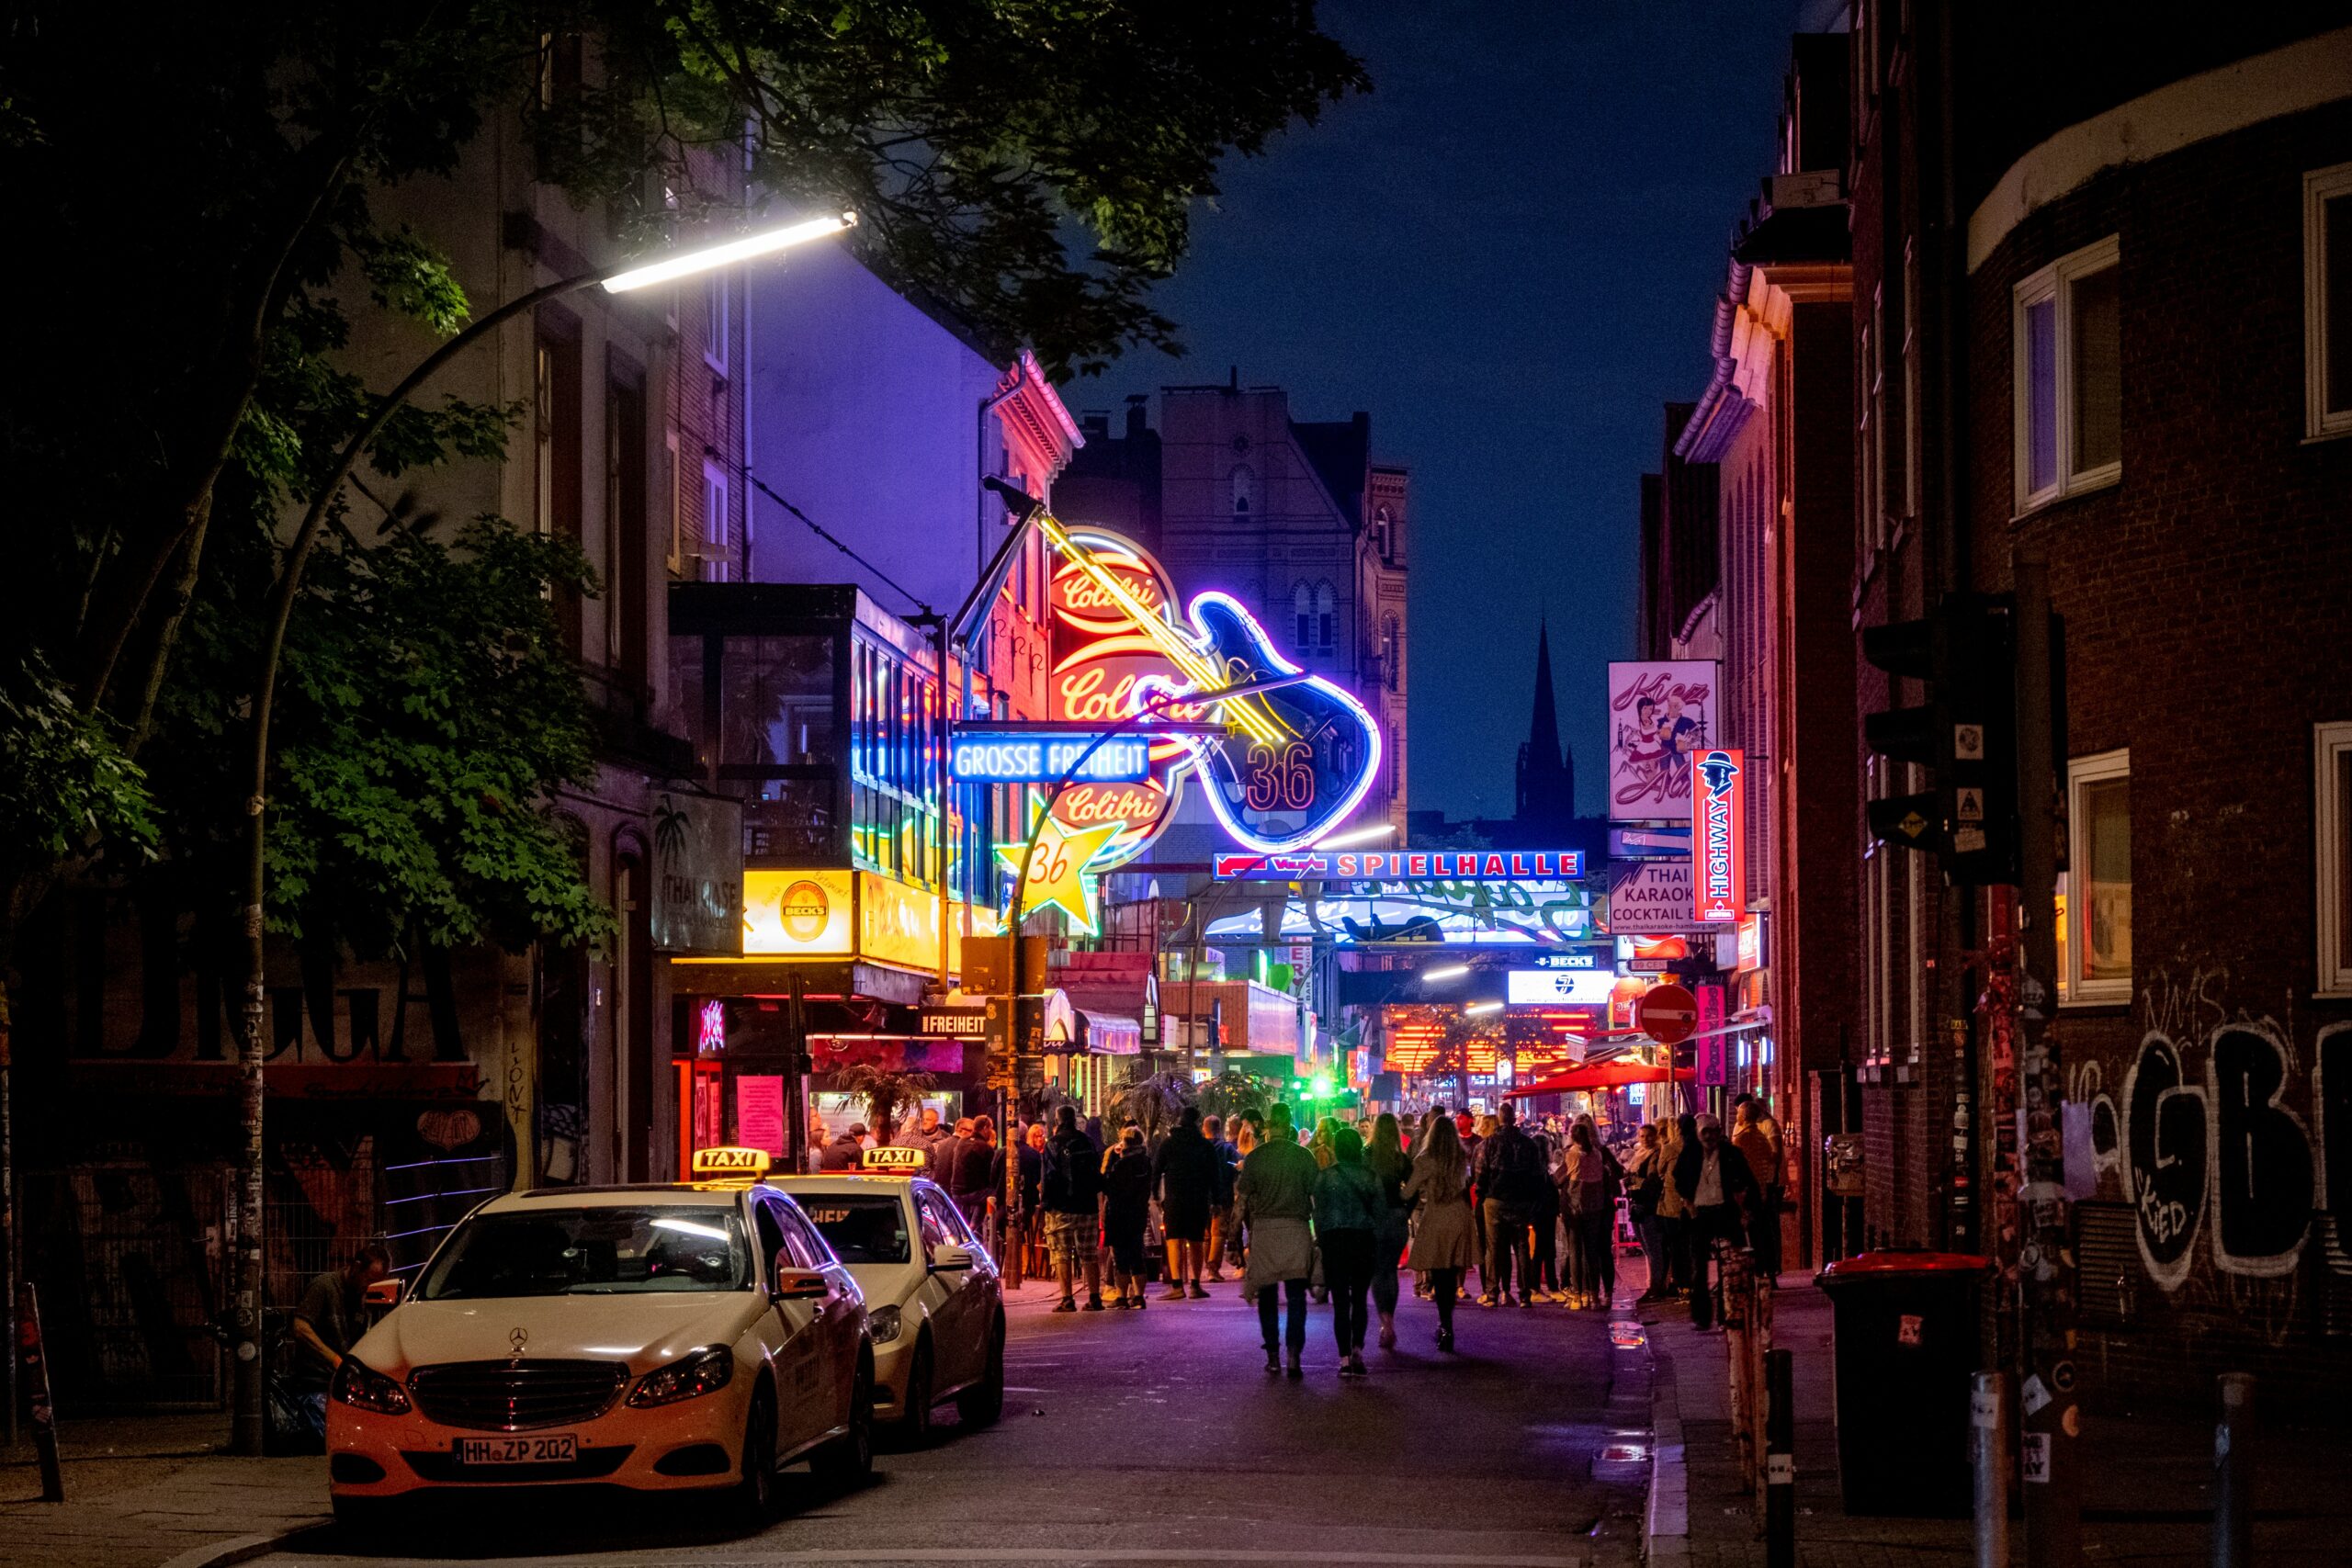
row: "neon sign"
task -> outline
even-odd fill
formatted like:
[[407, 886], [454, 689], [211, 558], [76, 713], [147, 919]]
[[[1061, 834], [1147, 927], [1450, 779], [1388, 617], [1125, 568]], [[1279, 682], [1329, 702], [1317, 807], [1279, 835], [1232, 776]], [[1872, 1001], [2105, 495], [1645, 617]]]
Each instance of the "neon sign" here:
[[1586, 874], [1585, 855], [1582, 851], [1401, 851], [1361, 852], [1305, 852], [1270, 855], [1220, 854], [1212, 859], [1212, 875], [1218, 880], [1420, 880], [1456, 881], [1577, 880]]
[[[1148, 634], [1137, 629], [1134, 615], [1074, 558], [1063, 558], [1047, 584], [1055, 660], [1047, 681], [1050, 719], [1076, 732], [1099, 732], [1132, 716], [1138, 682], [1169, 668]], [[1176, 739], [1143, 737], [1149, 761], [1142, 774], [1117, 779], [1098, 773], [1063, 791], [1052, 807], [1054, 818], [1073, 830], [1119, 821], [1123, 829], [1091, 864], [1098, 873], [1132, 860], [1148, 848], [1172, 815], [1192, 758]], [[1089, 525], [1067, 527], [1065, 536], [1087, 551], [1097, 570], [1118, 586], [1143, 618], [1165, 622], [1174, 602], [1174, 589], [1163, 568], [1149, 554], [1120, 535]], [[1208, 716], [1201, 709], [1170, 716], [1189, 720]]]
[[998, 845], [994, 852], [1008, 871], [1018, 879], [1026, 864], [1028, 876], [1014, 891], [1012, 919], [1016, 922], [1043, 908], [1058, 907], [1085, 935], [1097, 932], [1096, 902], [1105, 853], [1127, 824], [1116, 821], [1074, 829], [1042, 811], [1042, 803], [1032, 794], [1034, 849], [1026, 842]]
[[1136, 783], [1149, 777], [1152, 743], [1147, 736], [1132, 735], [1102, 739], [1094, 733], [1077, 729], [1044, 732], [978, 726], [958, 726], [950, 744], [950, 772], [957, 780], [994, 783], [1047, 783], [1067, 776], [1080, 781], [1102, 783]]
[[1700, 860], [1694, 882], [1694, 919], [1703, 922], [1730, 922], [1739, 920], [1745, 901], [1745, 796], [1741, 750], [1713, 749], [1701, 754], [1694, 771], [1696, 782], [1693, 791], [1693, 834]]

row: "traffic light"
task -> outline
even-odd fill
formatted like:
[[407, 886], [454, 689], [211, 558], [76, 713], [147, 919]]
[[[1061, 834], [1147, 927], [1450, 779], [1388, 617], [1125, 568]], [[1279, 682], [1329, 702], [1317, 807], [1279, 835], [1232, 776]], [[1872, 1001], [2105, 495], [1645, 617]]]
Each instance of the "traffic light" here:
[[1929, 618], [1864, 628], [1861, 650], [1870, 663], [1894, 676], [1924, 682], [1927, 702], [1866, 715], [1863, 736], [1871, 750], [1894, 760], [1922, 764], [1934, 772], [1932, 790], [1867, 802], [1866, 818], [1872, 835], [1882, 843], [1935, 853], [1952, 882], [1968, 886], [2014, 882], [2017, 877], [2017, 829], [2013, 602], [2006, 595], [1950, 593]]

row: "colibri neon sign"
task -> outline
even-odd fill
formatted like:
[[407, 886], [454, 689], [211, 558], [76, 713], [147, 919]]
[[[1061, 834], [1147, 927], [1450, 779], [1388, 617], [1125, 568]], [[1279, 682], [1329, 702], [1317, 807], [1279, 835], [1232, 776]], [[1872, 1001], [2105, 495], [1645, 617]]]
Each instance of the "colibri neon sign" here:
[[1740, 919], [1745, 902], [1745, 825], [1744, 752], [1737, 750], [1714, 749], [1703, 752], [1697, 761], [1693, 794], [1693, 836], [1700, 860], [1694, 882], [1694, 919], [1703, 922], [1734, 922]]
[[1212, 875], [1218, 880], [1411, 880], [1454, 881], [1577, 880], [1586, 874], [1585, 854], [1577, 850], [1530, 851], [1418, 851], [1408, 850], [1365, 852], [1304, 852], [1285, 854], [1220, 854], [1212, 861]]

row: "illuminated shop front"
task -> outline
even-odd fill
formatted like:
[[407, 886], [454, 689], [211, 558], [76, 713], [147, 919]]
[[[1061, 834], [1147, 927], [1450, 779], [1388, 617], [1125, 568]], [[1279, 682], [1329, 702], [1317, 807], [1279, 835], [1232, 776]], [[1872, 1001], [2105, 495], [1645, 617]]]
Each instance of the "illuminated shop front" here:
[[[838, 1072], [858, 1064], [930, 1076], [929, 1100], [945, 1113], [979, 1107], [979, 1043], [923, 1037], [917, 1010], [926, 989], [961, 972], [964, 939], [998, 931], [997, 834], [989, 785], [947, 781], [935, 650], [922, 632], [888, 614], [853, 586], [681, 583], [672, 590], [670, 659], [688, 734], [707, 787], [744, 804], [743, 957], [686, 961], [676, 967], [682, 1146], [725, 1144], [764, 1148], [782, 1164], [795, 1159], [789, 1134], [798, 1124], [816, 1137], [839, 1106]], [[809, 1098], [798, 1105], [794, 1041], [807, 1043]]]

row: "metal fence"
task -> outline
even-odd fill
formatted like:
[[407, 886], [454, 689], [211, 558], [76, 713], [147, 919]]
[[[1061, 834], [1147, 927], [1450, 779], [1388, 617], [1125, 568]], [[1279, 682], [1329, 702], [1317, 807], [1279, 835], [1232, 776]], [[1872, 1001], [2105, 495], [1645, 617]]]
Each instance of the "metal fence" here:
[[[229, 1372], [223, 1327], [233, 1292], [236, 1195], [233, 1168], [222, 1163], [167, 1168], [125, 1156], [20, 1173], [20, 1210], [26, 1276], [40, 1287], [51, 1379], [60, 1408], [70, 1412], [218, 1408], [227, 1397]], [[377, 1166], [365, 1145], [342, 1160], [329, 1161], [308, 1150], [288, 1150], [272, 1161], [264, 1208], [265, 1309], [274, 1316], [296, 1308], [312, 1278], [342, 1267], [363, 1244], [382, 1241], [400, 1277], [412, 1280], [442, 1236], [476, 1204], [509, 1185], [509, 1162], [503, 1154]]]

